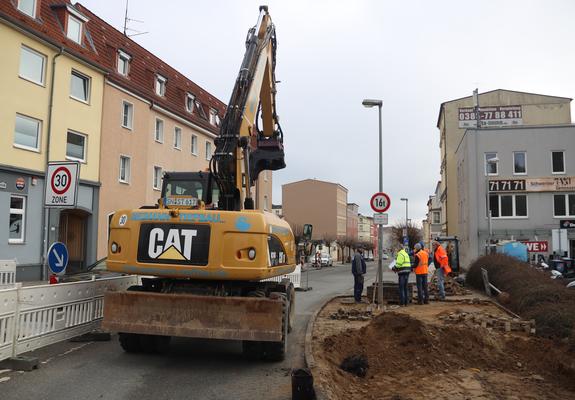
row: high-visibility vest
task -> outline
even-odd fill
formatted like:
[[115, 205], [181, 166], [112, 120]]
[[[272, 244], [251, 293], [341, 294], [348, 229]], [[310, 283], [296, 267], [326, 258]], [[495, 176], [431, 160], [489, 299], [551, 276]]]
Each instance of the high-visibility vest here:
[[434, 252], [434, 258], [437, 264], [436, 268], [441, 267], [446, 275], [452, 272], [448, 262], [448, 258], [445, 249], [440, 245], [438, 245]]
[[398, 270], [398, 272], [409, 272], [411, 268], [411, 261], [409, 256], [405, 250], [406, 249], [401, 249], [397, 254], [396, 258], [396, 262], [395, 266]]
[[421, 249], [416, 255], [418, 256], [419, 260], [419, 264], [415, 267], [414, 272], [418, 275], [423, 274], [427, 274], [428, 272], [428, 260], [429, 256], [426, 250], [425, 249]]

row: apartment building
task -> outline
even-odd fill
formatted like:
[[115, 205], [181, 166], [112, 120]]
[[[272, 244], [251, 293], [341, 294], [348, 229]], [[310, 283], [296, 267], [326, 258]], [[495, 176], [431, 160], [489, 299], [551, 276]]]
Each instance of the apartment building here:
[[292, 227], [308, 223], [313, 225], [313, 235], [312, 239], [317, 240], [328, 238], [332, 240], [343, 239], [347, 236], [347, 196], [348, 190], [340, 184], [311, 179], [303, 180], [282, 185], [282, 202], [284, 218], [290, 223]]
[[[527, 242], [532, 254], [541, 254], [547, 258], [553, 250], [552, 245], [552, 230], [560, 228], [575, 217], [575, 133], [575, 125], [550, 125], [546, 126], [525, 126], [509, 128], [494, 128], [468, 129], [456, 150], [458, 179], [460, 258], [464, 267], [479, 255], [484, 253], [489, 237], [492, 241], [503, 240], [517, 240]], [[572, 258], [575, 254], [575, 229], [566, 229], [568, 241], [560, 253], [567, 252]], [[487, 217], [491, 210], [491, 218]], [[491, 236], [489, 227], [491, 221]]]
[[445, 236], [446, 232], [441, 228], [445, 228], [440, 222], [445, 219], [441, 217], [443, 211], [439, 199], [440, 197], [441, 181], [438, 181], [436, 187], [434, 195], [429, 196], [427, 204], [428, 211], [426, 215], [426, 219], [422, 220], [423, 226], [423, 239], [426, 245], [430, 247], [432, 239], [439, 236]]
[[359, 213], [359, 205], [352, 203], [348, 203], [347, 206], [346, 234], [347, 238], [356, 241], [359, 239], [358, 235]]
[[[57, 240], [65, 243], [69, 250], [69, 268], [73, 269], [95, 260], [99, 202], [99, 188], [101, 124], [105, 70], [97, 63], [93, 61], [97, 54], [90, 35], [89, 18], [66, 1], [33, 0], [0, 1], [0, 52], [2, 59], [0, 66], [0, 154], [0, 227], [0, 253], [5, 258], [17, 259], [17, 280], [39, 279], [43, 275], [41, 266], [48, 244]], [[80, 162], [80, 177], [77, 207], [73, 209], [53, 209], [44, 211], [44, 177], [48, 161], [64, 161], [65, 159]], [[45, 232], [49, 237], [44, 241]]]
[[[570, 103], [573, 99], [499, 89], [479, 94], [478, 99], [481, 128], [567, 124], [571, 124]], [[458, 235], [459, 231], [458, 208], [458, 180], [456, 151], [467, 129], [472, 129], [476, 127], [476, 112], [473, 95], [441, 103], [437, 124], [440, 135], [441, 163], [440, 169], [441, 175], [441, 186], [439, 192], [439, 199], [442, 211], [442, 232], [448, 235]]]

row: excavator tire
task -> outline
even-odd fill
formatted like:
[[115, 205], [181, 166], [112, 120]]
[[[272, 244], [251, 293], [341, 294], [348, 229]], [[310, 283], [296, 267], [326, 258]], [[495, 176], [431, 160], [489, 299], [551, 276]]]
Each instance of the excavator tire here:
[[122, 348], [125, 352], [130, 353], [138, 353], [142, 351], [142, 348], [140, 340], [140, 334], [124, 333], [119, 333], [119, 341]]
[[281, 297], [283, 303], [282, 312], [282, 340], [279, 342], [262, 342], [263, 346], [263, 359], [267, 361], [283, 361], [287, 352], [287, 343], [289, 319], [290, 307], [286, 294], [277, 292], [272, 292], [269, 297]]

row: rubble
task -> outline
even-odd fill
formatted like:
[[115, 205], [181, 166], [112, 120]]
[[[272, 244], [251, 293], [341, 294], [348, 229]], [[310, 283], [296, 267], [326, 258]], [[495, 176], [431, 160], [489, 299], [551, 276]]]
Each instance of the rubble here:
[[330, 314], [329, 318], [335, 320], [363, 321], [368, 321], [373, 318], [373, 314], [371, 310], [367, 310], [363, 311], [362, 310], [352, 309], [346, 310], [342, 308], [338, 308], [337, 312]]
[[[470, 291], [465, 288], [453, 278], [449, 276], [445, 277], [444, 287], [446, 296], [458, 296], [467, 295], [471, 293]], [[437, 284], [437, 276], [438, 275], [434, 274], [429, 284], [429, 294], [432, 296], [437, 296], [439, 292]]]
[[535, 334], [535, 321], [533, 320], [528, 321], [517, 318], [499, 316], [480, 312], [466, 312], [454, 311], [447, 314], [439, 315], [438, 319], [448, 324], [464, 324], [470, 327], [492, 328], [494, 330], [504, 332], [523, 332], [529, 335]]

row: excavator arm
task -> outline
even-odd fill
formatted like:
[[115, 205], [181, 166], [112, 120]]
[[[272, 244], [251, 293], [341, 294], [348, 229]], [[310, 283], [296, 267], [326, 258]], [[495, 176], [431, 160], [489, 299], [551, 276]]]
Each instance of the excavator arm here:
[[[251, 189], [262, 170], [277, 170], [285, 167], [283, 144], [283, 137], [276, 110], [275, 96], [276, 92], [275, 67], [276, 40], [275, 29], [266, 6], [261, 6], [257, 25], [249, 30], [246, 42], [246, 50], [220, 130], [220, 134], [216, 141], [216, 148], [210, 164], [210, 170], [220, 190], [220, 198], [219, 207], [224, 210], [235, 211], [254, 208]], [[262, 123], [260, 128], [259, 118]]]

